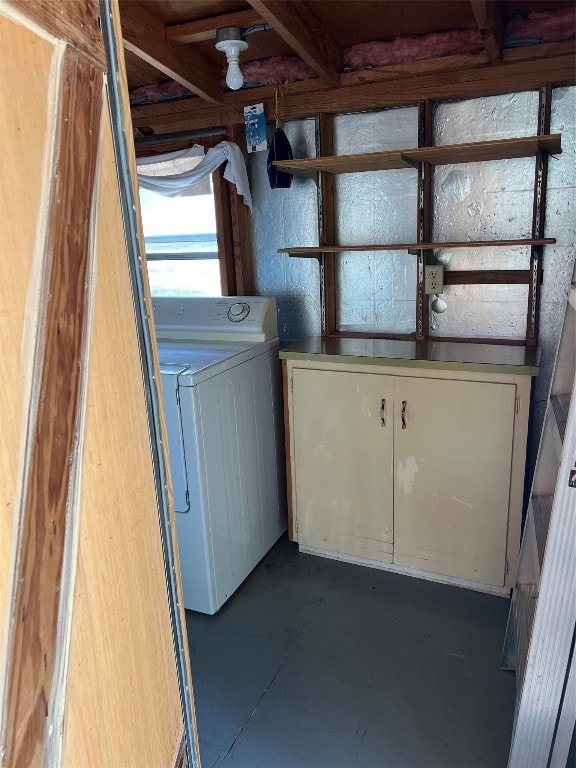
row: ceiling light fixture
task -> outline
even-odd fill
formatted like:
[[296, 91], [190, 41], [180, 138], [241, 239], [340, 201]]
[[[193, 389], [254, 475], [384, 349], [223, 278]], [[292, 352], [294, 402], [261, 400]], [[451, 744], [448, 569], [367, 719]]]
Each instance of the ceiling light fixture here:
[[247, 49], [248, 45], [245, 38], [246, 35], [245, 30], [239, 27], [229, 27], [217, 29], [215, 47], [226, 54], [228, 66], [226, 77], [226, 82], [229, 88], [233, 90], [237, 90], [241, 88], [243, 84], [243, 77], [239, 65], [239, 53]]

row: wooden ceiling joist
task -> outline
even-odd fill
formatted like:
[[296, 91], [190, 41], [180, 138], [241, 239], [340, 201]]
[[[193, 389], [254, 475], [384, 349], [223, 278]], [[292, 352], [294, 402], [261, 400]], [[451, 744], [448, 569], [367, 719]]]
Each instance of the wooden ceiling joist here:
[[170, 42], [176, 44], [188, 44], [215, 40], [217, 29], [228, 27], [239, 27], [245, 29], [263, 23], [263, 17], [253, 9], [221, 15], [186, 23], [170, 25], [166, 27], [166, 39]]
[[138, 2], [127, 2], [122, 5], [121, 14], [123, 41], [125, 48], [164, 74], [167, 78], [171, 78], [205, 100], [214, 103], [220, 103], [224, 100], [221, 84], [222, 74], [220, 68], [201, 52], [193, 48], [177, 50], [165, 39], [165, 25]]
[[[279, 101], [280, 118], [285, 119], [305, 117], [321, 112], [333, 113], [366, 109], [384, 108], [416, 103], [423, 98], [442, 99], [474, 97], [537, 88], [543, 81], [559, 85], [567, 85], [576, 83], [576, 74], [574, 66], [575, 43], [571, 41], [566, 43], [543, 45], [505, 51], [503, 64], [494, 68], [484, 61], [484, 66], [463, 65], [456, 70], [423, 72], [420, 67], [421, 63], [384, 68], [392, 77], [378, 81], [366, 81], [353, 87], [346, 87], [347, 78], [360, 73], [343, 74], [343, 88], [329, 90], [317, 80], [282, 86]], [[217, 107], [202, 103], [195, 99], [139, 106], [132, 109], [133, 126], [137, 127], [151, 127], [158, 134], [243, 123], [243, 107], [247, 102], [247, 94], [240, 91], [226, 94], [223, 104]], [[264, 87], [249, 90], [251, 102], [263, 101], [267, 115], [274, 115], [274, 87]], [[417, 67], [411, 75], [411, 66]], [[440, 58], [434, 63], [439, 66]]]
[[309, 4], [301, 0], [249, 0], [250, 4], [274, 30], [319, 76], [323, 82], [334, 87], [340, 87], [342, 64], [342, 50], [329, 35]]
[[489, 60], [493, 63], [497, 63], [503, 60], [503, 21], [501, 11], [498, 0], [470, 0], [470, 2], [477, 26], [482, 38], [484, 48]]

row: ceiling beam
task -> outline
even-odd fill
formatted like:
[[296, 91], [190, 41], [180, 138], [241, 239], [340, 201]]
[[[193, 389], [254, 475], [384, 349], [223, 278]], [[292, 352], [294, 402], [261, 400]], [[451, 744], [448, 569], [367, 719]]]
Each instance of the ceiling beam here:
[[230, 13], [190, 22], [170, 25], [166, 27], [166, 41], [176, 44], [187, 44], [214, 40], [216, 36], [216, 30], [225, 27], [239, 27], [244, 29], [263, 23], [262, 15], [251, 9], [245, 11]]
[[[557, 85], [572, 85], [576, 83], [576, 74], [574, 67], [575, 43], [547, 44], [506, 51], [502, 65], [496, 68], [485, 62], [481, 67], [463, 64], [458, 70], [422, 72], [407, 75], [404, 65], [388, 68], [397, 72], [396, 78], [334, 89], [321, 85], [319, 80], [307, 81], [282, 86], [279, 90], [279, 114], [283, 120], [314, 115], [320, 112], [334, 113], [368, 109], [379, 109], [416, 103], [423, 98], [439, 99], [468, 98], [532, 89], [547, 81]], [[200, 103], [193, 99], [132, 107], [132, 123], [135, 128], [150, 127], [158, 134], [243, 123], [243, 105], [257, 101], [264, 102], [266, 114], [274, 114], [275, 90], [272, 86], [225, 94], [224, 105], [216, 107]], [[549, 55], [540, 58], [546, 51]]]
[[503, 55], [503, 23], [499, 0], [469, 0], [475, 18], [476, 24], [481, 35], [486, 53], [491, 63], [498, 63], [502, 61]]
[[193, 48], [177, 50], [165, 40], [165, 27], [162, 21], [152, 14], [139, 2], [122, 2], [120, 9], [123, 42], [125, 48], [164, 74], [167, 78], [171, 78], [205, 100], [215, 104], [223, 102], [223, 92], [221, 84], [222, 73], [219, 67], [212, 60]]
[[249, 0], [250, 4], [274, 30], [319, 76], [326, 84], [339, 88], [342, 68], [342, 50], [327, 32], [325, 26], [318, 18], [312, 9], [311, 5], [303, 0]]

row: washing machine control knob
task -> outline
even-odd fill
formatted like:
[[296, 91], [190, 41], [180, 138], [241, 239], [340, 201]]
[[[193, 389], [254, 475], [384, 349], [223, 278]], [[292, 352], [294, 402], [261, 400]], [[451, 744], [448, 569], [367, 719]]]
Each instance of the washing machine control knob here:
[[235, 322], [239, 322], [245, 319], [249, 315], [250, 309], [250, 305], [245, 302], [239, 302], [233, 304], [229, 309], [227, 314], [230, 321]]

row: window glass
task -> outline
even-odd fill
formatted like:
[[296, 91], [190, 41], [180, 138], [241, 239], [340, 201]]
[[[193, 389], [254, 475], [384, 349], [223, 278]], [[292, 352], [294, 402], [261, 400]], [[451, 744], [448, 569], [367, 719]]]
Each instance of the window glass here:
[[219, 263], [217, 259], [189, 260], [181, 260], [164, 259], [148, 261], [148, 272], [152, 296], [221, 296]]
[[149, 190], [140, 189], [140, 199], [151, 292], [153, 296], [221, 296], [221, 289], [216, 230], [214, 194], [188, 195], [171, 198]]

